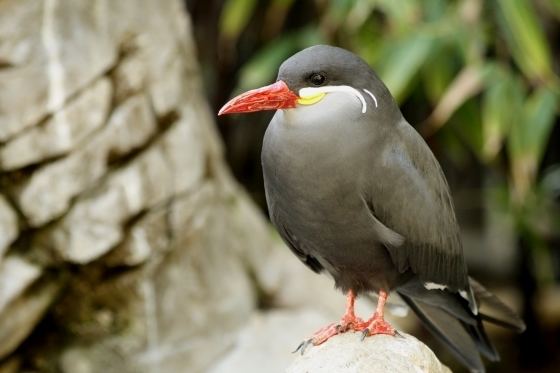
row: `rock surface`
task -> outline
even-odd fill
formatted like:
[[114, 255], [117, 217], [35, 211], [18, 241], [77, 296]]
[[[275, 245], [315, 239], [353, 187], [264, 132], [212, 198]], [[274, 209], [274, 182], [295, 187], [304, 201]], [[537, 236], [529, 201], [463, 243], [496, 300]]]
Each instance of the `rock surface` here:
[[4, 196], [0, 194], [0, 258], [1, 258], [9, 246], [16, 238], [18, 234], [18, 221], [16, 213]]
[[324, 344], [307, 349], [303, 355], [298, 355], [285, 373], [343, 373], [347, 372], [358, 373], [383, 373], [387, 372], [414, 373], [422, 372], [429, 373], [447, 373], [451, 372], [446, 366], [442, 365], [431, 350], [415, 338], [403, 332], [402, 337], [379, 335], [366, 338], [362, 343], [360, 339], [360, 335], [355, 333], [345, 333], [332, 338]]
[[100, 79], [67, 105], [53, 115], [41, 126], [35, 126], [6, 144], [0, 150], [0, 166], [5, 170], [11, 170], [19, 168], [57, 156], [63, 155], [76, 147], [81, 143], [93, 132], [101, 127], [105, 122], [111, 98], [111, 85], [108, 79]]
[[218, 363], [208, 370], [208, 373], [253, 372], [260, 372], [265, 371], [264, 367], [269, 367], [271, 371], [276, 371], [280, 372], [290, 365], [296, 355], [291, 353], [305, 336], [305, 330], [314, 330], [319, 325], [325, 325], [332, 321], [324, 312], [308, 309], [297, 309], [295, 310], [278, 310], [254, 314], [248, 321], [247, 325], [240, 330], [233, 338], [232, 347]]

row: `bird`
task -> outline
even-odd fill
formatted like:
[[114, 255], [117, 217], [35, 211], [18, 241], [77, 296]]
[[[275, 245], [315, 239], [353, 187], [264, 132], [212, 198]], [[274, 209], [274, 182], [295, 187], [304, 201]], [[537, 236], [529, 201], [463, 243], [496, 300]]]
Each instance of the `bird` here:
[[[361, 332], [362, 338], [378, 334], [398, 336], [398, 332], [384, 317], [384, 309], [389, 293], [397, 293], [423, 324], [471, 372], [485, 372], [482, 356], [497, 362], [500, 356], [485, 332], [483, 320], [522, 333], [526, 326], [518, 315], [468, 274], [459, 228], [447, 181], [436, 158], [420, 134], [408, 123], [388, 88], [370, 66], [356, 54], [336, 46], [316, 45], [299, 51], [281, 64], [276, 81], [272, 84], [243, 93], [228, 101], [219, 111], [218, 115], [276, 110], [266, 130], [261, 155], [265, 192], [270, 219], [289, 249], [312, 271], [329, 273], [336, 287], [346, 294], [346, 308], [342, 319], [319, 330], [297, 348], [302, 352], [310, 345], [319, 345], [335, 335], [349, 331]], [[355, 297], [367, 294], [378, 294], [377, 308], [371, 318], [363, 320], [354, 313]]]

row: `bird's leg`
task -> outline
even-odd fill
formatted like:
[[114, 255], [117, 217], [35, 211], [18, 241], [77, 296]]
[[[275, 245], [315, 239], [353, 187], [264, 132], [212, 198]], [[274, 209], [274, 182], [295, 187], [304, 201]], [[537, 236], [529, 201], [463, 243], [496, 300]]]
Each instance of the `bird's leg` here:
[[359, 327], [359, 325], [363, 324], [363, 320], [355, 315], [355, 300], [356, 296], [353, 290], [350, 289], [347, 294], [347, 297], [345, 313], [341, 319], [338, 325], [342, 332], [346, 331], [350, 329], [355, 330]]
[[396, 335], [397, 331], [386, 321], [384, 319], [384, 306], [386, 302], [388, 295], [384, 290], [380, 290], [379, 292], [377, 308], [373, 316], [364, 324], [365, 326], [362, 331], [362, 340], [366, 337], [370, 335], [381, 334]]
[[350, 330], [359, 331], [363, 330], [364, 325], [368, 325], [363, 320], [355, 315], [354, 307], [356, 295], [353, 290], [349, 290], [347, 294], [346, 309], [339, 323], [332, 323], [315, 332], [311, 338], [301, 343], [295, 351], [301, 350], [302, 355], [309, 344], [312, 344], [316, 346], [323, 343], [333, 336]]

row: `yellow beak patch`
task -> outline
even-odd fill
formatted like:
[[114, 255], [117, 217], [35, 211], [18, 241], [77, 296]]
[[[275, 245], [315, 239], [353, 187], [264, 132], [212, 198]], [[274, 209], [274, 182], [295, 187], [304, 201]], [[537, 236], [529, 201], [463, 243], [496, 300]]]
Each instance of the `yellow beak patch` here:
[[326, 93], [320, 92], [318, 93], [303, 97], [299, 97], [297, 100], [298, 105], [299, 104], [306, 105], [311, 105], [316, 103], [323, 99]]

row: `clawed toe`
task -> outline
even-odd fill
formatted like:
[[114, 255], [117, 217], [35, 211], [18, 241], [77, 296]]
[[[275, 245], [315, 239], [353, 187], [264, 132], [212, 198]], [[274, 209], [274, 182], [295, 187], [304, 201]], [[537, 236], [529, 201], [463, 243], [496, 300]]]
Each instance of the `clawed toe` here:
[[313, 339], [311, 338], [301, 342], [298, 346], [292, 353], [298, 353], [296, 352], [300, 351], [301, 355], [303, 355], [306, 349], [309, 345], [313, 343]]
[[364, 322], [361, 318], [357, 317], [354, 312], [354, 305], [355, 295], [351, 289], [347, 296], [347, 304], [346, 311], [339, 323], [333, 323], [326, 326], [317, 331], [312, 337], [300, 343], [293, 353], [299, 352], [303, 355], [309, 345], [317, 346], [325, 342], [332, 337], [338, 334], [344, 333], [348, 331], [361, 332], [361, 338], [362, 342], [367, 336], [378, 334], [384, 334], [402, 337], [389, 323], [384, 320], [383, 315], [383, 307], [388, 294], [384, 291], [380, 291], [378, 305], [375, 313], [370, 319]]
[[367, 337], [371, 335], [383, 334], [402, 337], [402, 335], [387, 322], [382, 318], [378, 316], [374, 315], [374, 316], [366, 327], [362, 330], [362, 334], [361, 339], [362, 341]]
[[364, 340], [368, 335], [369, 337], [369, 331], [367, 328], [363, 330], [361, 334], [361, 341], [365, 341]]

